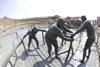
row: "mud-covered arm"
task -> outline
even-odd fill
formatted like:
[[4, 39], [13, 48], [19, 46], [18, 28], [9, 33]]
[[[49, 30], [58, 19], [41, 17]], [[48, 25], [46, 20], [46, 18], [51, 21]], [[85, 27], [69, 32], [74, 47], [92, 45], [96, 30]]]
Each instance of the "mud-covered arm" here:
[[64, 40], [71, 41], [73, 41], [73, 39], [68, 38], [63, 35], [63, 33], [61, 33], [61, 30], [57, 30], [55, 31], [57, 36]]
[[73, 33], [73, 32], [64, 26], [63, 29], [64, 30], [67, 32]]
[[79, 27], [74, 27], [68, 26], [68, 28], [77, 28]]
[[30, 32], [29, 30], [23, 37], [23, 40]]
[[48, 32], [46, 30], [42, 30], [38, 29], [38, 31]]
[[85, 30], [88, 23], [86, 22], [84, 22], [82, 26], [73, 34], [71, 35], [74, 36], [78, 33], [82, 31], [84, 31], [84, 28]]

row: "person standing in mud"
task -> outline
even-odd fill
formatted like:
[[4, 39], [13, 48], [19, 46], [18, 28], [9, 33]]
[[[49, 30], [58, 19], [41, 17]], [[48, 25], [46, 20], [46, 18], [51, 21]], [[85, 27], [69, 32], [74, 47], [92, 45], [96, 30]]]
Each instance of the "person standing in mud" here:
[[38, 50], [39, 48], [39, 43], [36, 37], [37, 32], [40, 31], [47, 32], [44, 30], [40, 30], [35, 27], [31, 30], [33, 31], [29, 31], [25, 34], [27, 35], [24, 35], [23, 39], [28, 35], [29, 35], [29, 39], [28, 48], [30, 51], [29, 47], [30, 49], [30, 44], [32, 39], [34, 39], [36, 42]]
[[83, 23], [79, 29], [74, 33], [73, 32], [72, 37], [76, 35], [78, 33], [86, 29], [87, 31], [87, 37], [88, 37], [86, 42], [85, 45], [84, 49], [83, 50], [83, 59], [79, 61], [82, 63], [84, 63], [84, 61], [86, 54], [87, 49], [88, 50], [88, 54], [87, 58], [88, 60], [91, 52], [91, 47], [94, 41], [95, 41], [95, 37], [94, 30], [93, 26], [90, 21], [87, 20], [86, 16], [82, 15], [84, 16], [81, 16], [82, 23]]
[[58, 54], [57, 56], [58, 50], [58, 46], [57, 39], [55, 38], [59, 37], [64, 40], [71, 41], [73, 41], [75, 39], [67, 38], [61, 33], [61, 29], [65, 29], [66, 30], [65, 26], [64, 28], [65, 22], [63, 19], [59, 18], [58, 18], [57, 22], [50, 26], [49, 30], [46, 32], [45, 39], [47, 44], [49, 57], [51, 57], [52, 44], [51, 46], [52, 43], [55, 48], [55, 58], [59, 59]]

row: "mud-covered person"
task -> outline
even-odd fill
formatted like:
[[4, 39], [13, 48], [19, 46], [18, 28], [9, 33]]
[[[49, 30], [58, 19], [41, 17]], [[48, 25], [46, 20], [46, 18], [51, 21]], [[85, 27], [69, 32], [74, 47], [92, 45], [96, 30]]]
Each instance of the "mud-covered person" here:
[[[68, 38], [63, 35], [63, 33], [61, 32], [62, 29], [66, 29], [64, 26], [65, 25], [65, 20], [61, 18], [58, 18], [58, 20], [57, 20], [58, 21], [50, 26], [49, 30], [46, 32], [45, 39], [46, 40], [47, 46], [48, 47], [48, 53], [50, 58], [51, 56], [52, 45], [55, 47], [55, 58], [59, 59], [59, 56], [57, 54], [58, 53], [58, 43], [57, 43], [57, 37], [60, 37], [62, 39], [67, 41], [73, 41], [74, 39]], [[51, 44], [53, 44], [51, 45]]]
[[30, 50], [30, 44], [33, 38], [35, 40], [38, 50], [39, 48], [39, 43], [36, 36], [37, 32], [40, 31], [47, 32], [45, 30], [41, 30], [36, 28], [37, 27], [33, 27], [33, 29], [32, 30], [27, 32], [24, 36], [23, 39], [28, 35], [29, 35], [29, 41], [28, 46], [28, 50]]
[[87, 33], [87, 37], [88, 37], [86, 41], [85, 46], [83, 50], [83, 59], [79, 61], [82, 63], [84, 63], [84, 61], [86, 54], [87, 49], [88, 50], [88, 54], [87, 58], [88, 60], [91, 52], [91, 47], [93, 44], [95, 40], [94, 28], [90, 21], [87, 20], [86, 16], [82, 15], [84, 16], [81, 16], [82, 23], [83, 23], [79, 29], [74, 33], [73, 32], [72, 37], [76, 35], [78, 33], [85, 30], [86, 28]]

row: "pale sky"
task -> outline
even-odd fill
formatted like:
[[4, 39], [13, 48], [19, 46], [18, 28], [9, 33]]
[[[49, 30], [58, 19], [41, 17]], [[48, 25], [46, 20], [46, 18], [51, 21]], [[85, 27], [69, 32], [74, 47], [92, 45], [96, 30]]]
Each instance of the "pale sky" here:
[[7, 16], [8, 18], [19, 19], [26, 18], [39, 17], [43, 17], [57, 15], [64, 17], [71, 16], [71, 17], [76, 16], [80, 16], [84, 15], [87, 16], [87, 19], [96, 19], [98, 15], [99, 17], [100, 15], [100, 1], [98, 0], [0, 0], [0, 18], [4, 18], [2, 17]]

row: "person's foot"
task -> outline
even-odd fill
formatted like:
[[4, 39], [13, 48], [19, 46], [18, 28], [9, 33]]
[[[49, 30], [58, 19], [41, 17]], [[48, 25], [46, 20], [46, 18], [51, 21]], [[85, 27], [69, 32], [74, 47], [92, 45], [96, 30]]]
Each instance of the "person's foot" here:
[[87, 59], [89, 59], [89, 56], [87, 56]]
[[37, 49], [40, 49], [38, 46]]
[[63, 43], [66, 44], [66, 43], [67, 42]]
[[28, 50], [30, 51], [29, 47]]
[[74, 53], [71, 54], [74, 55]]
[[59, 56], [55, 56], [56, 59], [60, 59], [60, 57]]
[[63, 45], [62, 43], [61, 45]]
[[49, 59], [51, 56], [51, 54], [49, 54]]
[[84, 61], [82, 60], [79, 61], [82, 63], [84, 63]]

